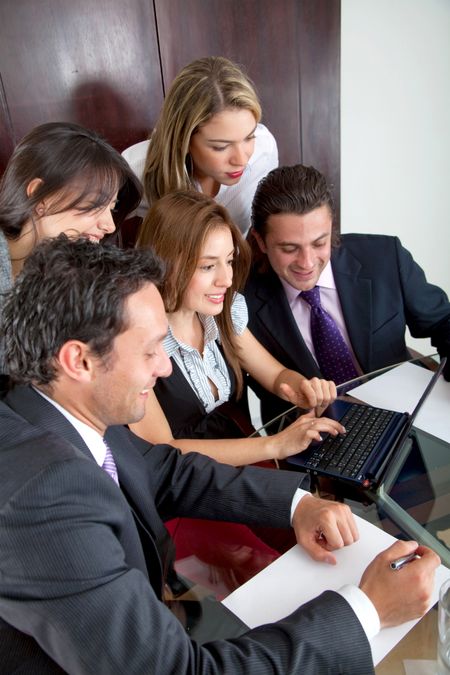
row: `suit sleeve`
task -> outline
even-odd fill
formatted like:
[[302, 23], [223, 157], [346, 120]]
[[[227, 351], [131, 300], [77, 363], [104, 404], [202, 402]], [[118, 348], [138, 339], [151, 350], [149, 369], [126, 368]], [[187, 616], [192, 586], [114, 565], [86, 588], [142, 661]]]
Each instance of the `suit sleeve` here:
[[405, 312], [407, 323], [413, 337], [421, 338], [430, 336], [435, 347], [450, 345], [450, 305], [447, 295], [441, 288], [428, 282], [423, 270], [414, 260], [411, 254], [401, 244], [399, 238], [394, 238], [405, 306]]
[[344, 673], [366, 674], [372, 672], [370, 649], [363, 630], [346, 601], [335, 593], [328, 592], [299, 609], [280, 622], [255, 629], [232, 641], [217, 641], [200, 646], [190, 640], [179, 622], [156, 597], [145, 575], [129, 565], [121, 542], [125, 536], [129, 515], [124, 497], [109, 477], [92, 470], [92, 464], [79, 458], [53, 463], [17, 489], [0, 508], [0, 614], [5, 621], [35, 638], [45, 652], [67, 672], [79, 675], [101, 675], [187, 673], [209, 674], [250, 672], [259, 674], [288, 673]]
[[[405, 300], [405, 312], [407, 324], [413, 337], [431, 337], [431, 343], [437, 350], [441, 357], [450, 357], [450, 305], [446, 293], [440, 288], [428, 282], [423, 271], [407, 250], [403, 248], [399, 240], [395, 238], [396, 247], [402, 284], [402, 289]], [[445, 379], [450, 380], [450, 360], [446, 366], [444, 372]]]
[[[150, 445], [127, 430], [115, 428], [114, 443], [117, 443], [122, 433], [132, 434], [129, 437], [144, 457], [146, 472], [152, 484], [152, 489], [158, 510], [163, 520], [179, 516], [236, 522], [251, 525], [264, 524], [269, 527], [290, 527], [290, 514], [292, 499], [297, 487], [309, 488], [309, 479], [306, 474], [248, 466], [239, 468], [219, 463], [204, 455], [195, 452], [184, 454], [168, 445]], [[111, 445], [113, 436], [107, 435], [108, 441]], [[107, 433], [112, 435], [112, 427]]]

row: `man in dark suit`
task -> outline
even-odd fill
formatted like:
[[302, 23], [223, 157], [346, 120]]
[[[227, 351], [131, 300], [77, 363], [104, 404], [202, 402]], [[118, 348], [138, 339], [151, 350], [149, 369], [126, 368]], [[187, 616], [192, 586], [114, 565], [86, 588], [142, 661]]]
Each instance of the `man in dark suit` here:
[[[345, 234], [340, 236], [333, 225], [333, 206], [332, 197], [324, 176], [314, 168], [297, 165], [276, 168], [260, 182], [254, 198], [252, 210], [252, 245], [255, 256], [255, 263], [245, 290], [249, 314], [249, 329], [271, 354], [287, 367], [302, 372], [307, 378], [320, 377], [332, 379], [338, 384], [355, 376], [412, 358], [405, 343], [405, 330], [407, 326], [414, 337], [429, 337], [442, 356], [450, 355], [450, 304], [443, 290], [427, 282], [424, 273], [396, 236]], [[316, 334], [310, 322], [314, 311], [302, 293], [319, 289], [322, 307], [337, 328], [350, 364], [349, 370], [335, 373], [332, 369], [340, 364], [342, 350], [335, 348], [324, 368], [317, 350]], [[288, 404], [251, 383], [261, 400], [262, 418], [266, 422], [287, 408]], [[449, 379], [449, 365], [445, 374]]]
[[[299, 609], [283, 621], [253, 630], [234, 640], [196, 645], [163, 601], [163, 587], [170, 575], [170, 544], [162, 521], [178, 515], [289, 527], [291, 518], [298, 540], [320, 564], [334, 562], [332, 550], [352, 543], [358, 535], [353, 518], [347, 506], [317, 499], [298, 488], [298, 474], [250, 467], [239, 469], [219, 464], [197, 453], [183, 454], [169, 446], [150, 446], [121, 425], [141, 419], [149, 391], [157, 379], [170, 371], [170, 362], [162, 346], [168, 323], [157, 287], [162, 278], [161, 264], [151, 252], [102, 247], [85, 240], [69, 241], [65, 236], [40, 244], [27, 261], [7, 299], [3, 319], [6, 360], [11, 379], [16, 383], [0, 405], [0, 635], [13, 647], [1, 657], [3, 665], [18, 656], [21, 668], [7, 672], [112, 674], [177, 673], [372, 673], [368, 636], [381, 625], [395, 624], [423, 613], [429, 601], [437, 555], [413, 542], [399, 542], [376, 558], [367, 569], [358, 588], [328, 592]], [[417, 549], [422, 558], [408, 565], [401, 578], [390, 570], [388, 561]]]

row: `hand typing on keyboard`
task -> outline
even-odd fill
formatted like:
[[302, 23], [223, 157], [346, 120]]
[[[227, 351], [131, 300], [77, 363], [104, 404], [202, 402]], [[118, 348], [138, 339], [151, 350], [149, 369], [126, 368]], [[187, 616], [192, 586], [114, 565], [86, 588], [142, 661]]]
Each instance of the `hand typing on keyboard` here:
[[345, 434], [345, 427], [336, 421], [325, 417], [316, 417], [312, 411], [301, 416], [285, 429], [272, 436], [267, 437], [268, 451], [268, 457], [279, 459], [283, 459], [306, 449], [312, 441], [322, 441], [321, 433], [328, 434], [333, 438], [339, 434]]

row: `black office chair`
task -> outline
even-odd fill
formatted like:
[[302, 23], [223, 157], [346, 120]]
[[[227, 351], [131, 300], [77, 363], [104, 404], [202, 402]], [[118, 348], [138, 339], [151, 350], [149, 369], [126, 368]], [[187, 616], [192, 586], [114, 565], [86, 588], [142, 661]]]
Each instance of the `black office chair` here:
[[48, 657], [33, 638], [19, 631], [0, 619], [0, 675], [65, 675], [65, 671], [60, 668], [57, 664]]

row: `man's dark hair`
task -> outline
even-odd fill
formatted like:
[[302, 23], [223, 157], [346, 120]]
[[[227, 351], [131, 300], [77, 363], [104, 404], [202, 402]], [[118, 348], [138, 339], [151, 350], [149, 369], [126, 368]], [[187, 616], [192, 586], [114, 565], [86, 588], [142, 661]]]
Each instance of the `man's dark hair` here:
[[126, 299], [148, 283], [160, 286], [164, 275], [164, 263], [150, 250], [120, 249], [115, 246], [102, 246], [82, 238], [74, 240], [61, 233], [58, 238], [41, 242], [28, 258], [12, 289], [7, 293], [1, 322], [4, 341], [6, 367], [12, 381], [45, 385], [51, 383], [56, 377], [55, 357], [65, 342], [74, 339], [86, 343], [94, 355], [105, 359], [111, 351], [115, 337], [127, 329]]
[[304, 215], [324, 205], [328, 206], [332, 217], [334, 211], [333, 198], [325, 177], [315, 168], [299, 164], [292, 166], [282, 166], [273, 170], [259, 182], [252, 204], [252, 227], [265, 239], [268, 216], [279, 214], [291, 214]]

